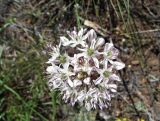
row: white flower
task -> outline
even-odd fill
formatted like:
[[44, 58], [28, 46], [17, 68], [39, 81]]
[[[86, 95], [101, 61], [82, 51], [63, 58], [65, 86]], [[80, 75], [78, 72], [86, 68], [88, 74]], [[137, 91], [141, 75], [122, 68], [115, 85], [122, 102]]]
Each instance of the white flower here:
[[87, 31], [82, 28], [78, 33], [76, 31], [70, 32], [68, 32], [69, 37], [70, 35], [71, 40], [65, 37], [64, 36], [60, 37], [61, 43], [62, 41], [63, 46], [67, 46], [76, 47], [78, 45], [82, 45], [80, 46], [85, 47], [87, 45], [85, 40], [87, 39], [87, 34], [85, 34], [85, 31]]
[[[93, 29], [86, 33], [86, 30], [82, 29], [77, 33], [76, 31], [68, 32], [70, 39], [64, 37], [60, 37], [60, 42], [59, 46], [54, 47], [51, 53], [51, 57], [47, 63], [50, 64], [47, 68], [46, 71], [49, 76], [49, 80], [48, 84], [51, 90], [58, 90], [61, 95], [63, 100], [67, 103], [71, 104], [72, 106], [78, 103], [82, 106], [84, 106], [88, 111], [92, 109], [101, 108], [99, 109], [109, 108], [111, 99], [117, 92], [117, 82], [121, 80], [117, 74], [117, 70], [124, 68], [125, 64], [121, 62], [117, 61], [119, 52], [113, 45], [113, 43], [105, 43], [105, 39], [97, 37], [96, 33]], [[72, 47], [74, 51], [74, 55], [67, 51], [67, 47], [68, 48]], [[62, 42], [62, 47], [61, 45]]]
[[48, 83], [49, 86], [51, 90], [57, 89], [62, 87], [61, 86], [63, 85], [63, 82], [61, 80], [60, 75], [57, 74], [59, 73], [55, 74], [54, 74], [53, 78], [52, 76]]
[[93, 105], [96, 109], [96, 105], [93, 103], [96, 101], [93, 101], [93, 96], [96, 92], [96, 89], [94, 88], [90, 88], [88, 91], [84, 90], [80, 92], [78, 97], [77, 98], [81, 105], [82, 104], [84, 103], [85, 106], [88, 111], [92, 108], [93, 108]]
[[[108, 88], [108, 84], [109, 80], [120, 81], [121, 81], [119, 77], [120, 76], [118, 76], [112, 72], [113, 68], [113, 64], [112, 66], [111, 64], [109, 68], [107, 61], [106, 63], [105, 61], [103, 69], [97, 69], [97, 72], [101, 75], [95, 80], [94, 81], [95, 85], [98, 85], [99, 84], [104, 87]], [[102, 82], [104, 83], [101, 83]]]
[[46, 70], [47, 74], [50, 74], [51, 76], [57, 73], [58, 73], [58, 72], [60, 68], [58, 66], [54, 65], [50, 66], [48, 66]]
[[72, 64], [75, 72], [81, 71], [86, 72], [88, 73], [86, 74], [90, 74], [90, 73], [93, 68], [93, 67], [90, 66], [88, 60], [87, 59], [89, 58], [85, 58], [82, 54], [75, 54], [73, 58], [71, 60], [71, 66]]
[[94, 63], [96, 67], [99, 67], [99, 62], [97, 58], [98, 54], [99, 54], [98, 49], [102, 46], [104, 46], [102, 45], [106, 42], [105, 41], [103, 38], [97, 38], [97, 36], [94, 30], [93, 29], [91, 30], [87, 33], [88, 37], [89, 45], [88, 43], [87, 47], [83, 48], [77, 48], [81, 51], [83, 52], [78, 55], [80, 55], [84, 57], [84, 58], [88, 58], [88, 61], [93, 60], [93, 64]]
[[95, 50], [96, 49], [97, 49], [102, 46], [105, 42], [106, 41], [102, 38], [97, 38], [97, 36], [94, 30], [93, 29], [89, 31], [88, 34], [88, 39], [90, 46], [90, 48]]
[[[49, 59], [47, 63], [52, 65], [53, 66], [52, 69], [54, 66], [54, 68], [58, 69], [56, 67], [56, 65], [62, 66], [60, 65], [65, 66], [67, 65], [65, 64], [68, 64], [70, 58], [67, 53], [61, 54], [60, 50], [61, 46], [61, 41], [59, 45], [60, 46], [52, 47], [51, 58]], [[50, 68], [51, 70], [51, 68], [51, 66], [49, 69], [48, 67], [48, 72]]]
[[113, 43], [106, 43], [104, 49], [104, 51], [102, 53], [104, 54], [104, 58], [109, 59], [113, 60], [111, 59], [117, 59], [119, 52], [114, 46]]
[[104, 63], [108, 63], [108, 62], [112, 64], [116, 70], [120, 70], [125, 67], [125, 64], [121, 62], [115, 61], [112, 60], [117, 59], [119, 53], [118, 49], [115, 48], [113, 44], [114, 43], [106, 43], [104, 49], [104, 51], [99, 53], [100, 54], [102, 54], [104, 58], [103, 62], [104, 60]]
[[68, 86], [64, 87], [61, 89], [62, 100], [63, 99], [67, 104], [67, 102], [71, 104], [73, 106], [77, 101], [77, 95], [78, 93], [76, 89], [75, 88], [71, 88]]
[[51, 57], [48, 61], [47, 63], [55, 64], [56, 63], [56, 59], [60, 56], [60, 51], [61, 43], [58, 45], [60, 46], [52, 47]]

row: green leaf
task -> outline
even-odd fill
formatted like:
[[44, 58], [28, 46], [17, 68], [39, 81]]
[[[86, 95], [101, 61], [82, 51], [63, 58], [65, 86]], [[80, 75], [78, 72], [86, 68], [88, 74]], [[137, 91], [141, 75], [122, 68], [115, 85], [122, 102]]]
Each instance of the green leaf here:
[[4, 48], [4, 47], [0, 45], [0, 59]]

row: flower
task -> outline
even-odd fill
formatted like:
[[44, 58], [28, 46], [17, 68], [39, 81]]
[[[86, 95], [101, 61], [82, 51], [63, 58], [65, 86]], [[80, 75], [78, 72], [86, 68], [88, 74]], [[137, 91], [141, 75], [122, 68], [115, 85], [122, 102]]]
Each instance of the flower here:
[[115, 59], [117, 59], [119, 53], [118, 49], [115, 48], [112, 42], [110, 43], [106, 43], [104, 49], [105, 50], [101, 53], [103, 53], [105, 58], [108, 59], [112, 59], [110, 60]]
[[116, 70], [120, 70], [124, 68], [125, 66], [125, 64], [121, 62], [116, 61], [112, 61], [116, 59], [117, 59], [119, 53], [118, 49], [115, 48], [112, 42], [110, 43], [106, 43], [104, 48], [103, 52], [98, 53], [101, 54], [102, 54], [104, 58], [103, 62], [104, 60], [104, 63], [108, 63], [108, 62], [112, 64]]
[[[103, 38], [97, 37], [96, 33], [93, 29], [87, 32], [83, 27], [79, 32], [74, 31], [72, 32], [68, 32], [70, 39], [64, 36], [60, 37], [60, 44], [52, 49], [51, 57], [46, 64], [51, 64], [47, 67], [46, 71], [48, 75], [49, 79], [48, 84], [51, 90], [58, 90], [63, 100], [67, 103], [71, 104], [72, 106], [77, 103], [81, 105], [81, 106], [85, 106], [88, 111], [92, 109], [101, 108], [99, 109], [109, 108], [111, 99], [117, 92], [117, 88], [118, 86], [116, 82], [122, 81], [121, 80], [117, 73], [117, 70], [121, 70], [126, 65], [123, 63], [118, 61], [118, 57], [119, 51], [114, 47], [113, 43], [105, 43], [105, 40]], [[74, 48], [73, 56], [66, 48]]]
[[97, 69], [97, 73], [98, 72], [100, 76], [95, 80], [94, 81], [95, 85], [99, 85], [100, 87], [100, 89], [104, 90], [108, 90], [108, 89], [112, 92], [116, 92], [117, 86], [116, 84], [109, 83], [112, 81], [120, 81], [122, 80], [118, 77], [120, 76], [118, 76], [114, 73], [113, 72], [113, 67], [115, 66], [111, 65], [109, 68], [108, 63], [106, 63], [105, 62], [104, 67], [103, 69]]
[[94, 67], [91, 67], [87, 59], [88, 58], [86, 58], [81, 54], [75, 54], [71, 61], [71, 65], [73, 65], [74, 71], [77, 72], [81, 71], [86, 72], [88, 73], [86, 74], [90, 74], [90, 73], [93, 68]]
[[67, 32], [69, 36], [71, 39], [70, 41], [68, 38], [64, 37], [65, 36], [60, 37], [61, 43], [62, 41], [63, 46], [67, 46], [76, 47], [78, 45], [82, 45], [80, 46], [85, 47], [87, 45], [85, 40], [87, 39], [87, 34], [84, 35], [84, 34], [86, 30], [82, 28], [81, 29], [78, 33], [74, 30], [75, 31], [69, 32], [70, 31]]
[[93, 62], [97, 68], [98, 66], [99, 68], [99, 63], [97, 57], [99, 54], [98, 50], [102, 45], [103, 47], [103, 45], [105, 42], [106, 41], [102, 38], [97, 38], [97, 36], [94, 30], [93, 29], [89, 31], [87, 35], [88, 35], [88, 42], [89, 42], [87, 46], [88, 47], [83, 48], [79, 48], [77, 49], [83, 52], [78, 55], [84, 56], [83, 57], [88, 59], [88, 61], [93, 61]]
[[58, 46], [50, 48], [52, 49], [52, 52], [50, 53], [52, 57], [49, 59], [47, 63], [55, 64], [57, 61], [56, 59], [61, 55], [60, 52], [61, 42]]

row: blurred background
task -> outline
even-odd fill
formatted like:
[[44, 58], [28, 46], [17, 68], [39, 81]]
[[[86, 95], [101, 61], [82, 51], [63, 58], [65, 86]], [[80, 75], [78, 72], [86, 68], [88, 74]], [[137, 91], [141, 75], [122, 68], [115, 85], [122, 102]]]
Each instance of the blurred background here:
[[[160, 121], [160, 40], [160, 0], [0, 0], [0, 121]], [[62, 101], [57, 92], [50, 92], [47, 85], [47, 76], [45, 71], [46, 67], [46, 63], [49, 57], [47, 45], [49, 44], [56, 45], [59, 41], [59, 36], [66, 35], [66, 30], [73, 30], [74, 26], [78, 28], [82, 27], [95, 30], [99, 36], [104, 37], [107, 43], [111, 39], [115, 45], [120, 51], [120, 58], [126, 65], [125, 69], [119, 72], [122, 79], [118, 88], [118, 93], [112, 101], [112, 107], [103, 111], [95, 110], [87, 112], [82, 108], [78, 106], [72, 107]]]

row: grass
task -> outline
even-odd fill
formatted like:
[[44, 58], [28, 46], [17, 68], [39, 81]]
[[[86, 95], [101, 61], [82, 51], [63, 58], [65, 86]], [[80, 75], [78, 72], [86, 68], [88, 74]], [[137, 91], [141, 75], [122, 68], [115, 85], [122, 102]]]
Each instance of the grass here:
[[[3, 65], [2, 67], [3, 71], [1, 73], [1, 85], [2, 91], [1, 93], [5, 96], [1, 99], [3, 100], [7, 100], [4, 102], [5, 107], [7, 107], [6, 110], [5, 108], [6, 112], [3, 117], [5, 117], [6, 116], [8, 121], [12, 121], [15, 119], [18, 121], [27, 121], [31, 120], [31, 115], [35, 114], [35, 115], [39, 116], [42, 120], [47, 121], [47, 119], [41, 114], [37, 111], [38, 103], [41, 97], [45, 94], [46, 86], [46, 82], [43, 72], [44, 74], [44, 57], [39, 55], [37, 50], [35, 51], [34, 52], [35, 47], [34, 45], [26, 54], [19, 52], [17, 52], [17, 57], [15, 61], [14, 60], [8, 61], [2, 60]], [[27, 92], [31, 93], [30, 94], [30, 99], [25, 93]], [[20, 92], [22, 91], [20, 90], [26, 91], [26, 92]], [[42, 47], [37, 47], [40, 48]]]

